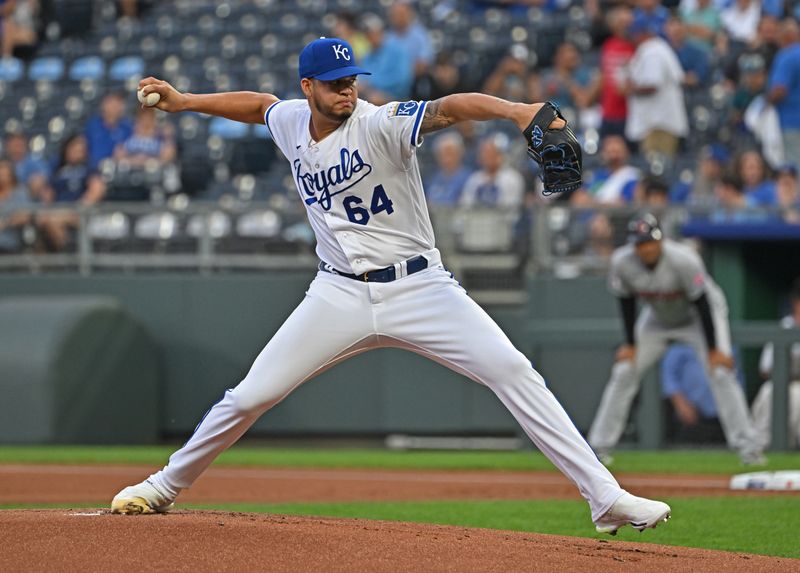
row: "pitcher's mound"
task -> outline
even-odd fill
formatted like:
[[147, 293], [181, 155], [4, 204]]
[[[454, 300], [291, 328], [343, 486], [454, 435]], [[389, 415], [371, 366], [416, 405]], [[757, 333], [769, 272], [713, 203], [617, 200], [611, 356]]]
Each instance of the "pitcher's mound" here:
[[0, 571], [172, 571], [349, 571], [392, 572], [467, 571], [485, 572], [536, 571], [711, 571], [800, 571], [800, 561], [745, 554], [654, 545], [414, 523], [184, 510], [164, 515], [133, 516], [113, 515], [107, 510], [89, 509], [0, 511], [0, 528], [4, 537], [0, 549]]

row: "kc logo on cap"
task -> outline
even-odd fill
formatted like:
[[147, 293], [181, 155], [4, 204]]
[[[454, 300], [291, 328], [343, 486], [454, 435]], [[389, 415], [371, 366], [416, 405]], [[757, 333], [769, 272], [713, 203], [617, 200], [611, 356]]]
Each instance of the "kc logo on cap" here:
[[337, 60], [341, 57], [348, 61], [350, 61], [351, 58], [349, 54], [349, 48], [340, 44], [336, 44], [332, 46]]
[[300, 53], [298, 70], [300, 79], [307, 78], [312, 78], [324, 81], [331, 81], [345, 77], [363, 74], [369, 75], [371, 73], [356, 65], [353, 49], [348, 42], [338, 38], [319, 38], [306, 45]]

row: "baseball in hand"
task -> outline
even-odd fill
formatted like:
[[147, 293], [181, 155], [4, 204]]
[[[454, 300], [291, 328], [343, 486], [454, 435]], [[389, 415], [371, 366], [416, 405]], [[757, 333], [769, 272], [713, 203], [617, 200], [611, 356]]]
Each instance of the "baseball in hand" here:
[[137, 95], [138, 101], [147, 107], [151, 107], [157, 105], [162, 97], [158, 93], [154, 92], [149, 94], [145, 96], [142, 89], [137, 91]]

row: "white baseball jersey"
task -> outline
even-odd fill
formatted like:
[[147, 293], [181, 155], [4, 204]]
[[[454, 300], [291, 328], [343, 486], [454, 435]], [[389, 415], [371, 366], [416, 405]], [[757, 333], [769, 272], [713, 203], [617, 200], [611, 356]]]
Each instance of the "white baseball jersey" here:
[[309, 220], [317, 239], [316, 251], [321, 260], [338, 270], [358, 274], [385, 267], [434, 249], [434, 238], [415, 152], [421, 141], [419, 131], [427, 102], [393, 102], [380, 107], [359, 99], [351, 116], [332, 133], [319, 142], [312, 140], [309, 129], [311, 113], [307, 100], [281, 100], [270, 106], [265, 115], [265, 122], [275, 142], [290, 163], [298, 191], [307, 208]]

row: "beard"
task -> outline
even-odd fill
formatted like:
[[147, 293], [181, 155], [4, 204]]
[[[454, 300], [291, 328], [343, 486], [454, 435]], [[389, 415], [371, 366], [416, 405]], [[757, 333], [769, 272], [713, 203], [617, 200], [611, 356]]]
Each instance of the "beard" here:
[[330, 112], [328, 117], [334, 118], [341, 121], [344, 121], [350, 117], [355, 109], [351, 109], [353, 110], [349, 110], [335, 113], [336, 112]]

